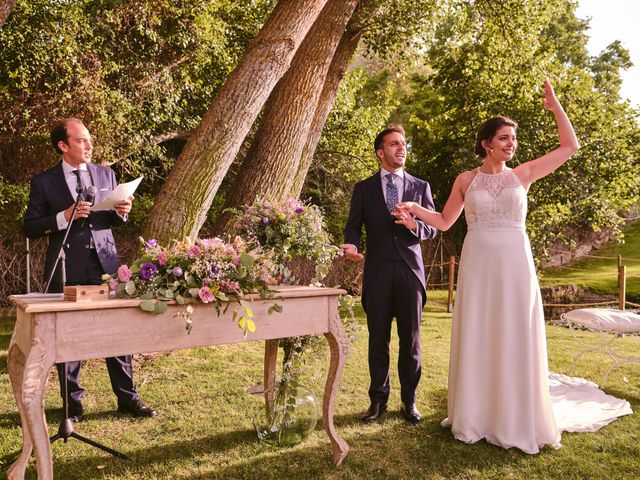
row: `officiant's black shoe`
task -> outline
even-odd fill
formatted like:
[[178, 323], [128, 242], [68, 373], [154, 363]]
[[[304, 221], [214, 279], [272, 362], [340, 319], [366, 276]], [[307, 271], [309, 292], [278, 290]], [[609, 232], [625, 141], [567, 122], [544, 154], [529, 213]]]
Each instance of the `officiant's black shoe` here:
[[369, 408], [362, 417], [362, 422], [369, 423], [374, 421], [381, 417], [386, 411], [387, 407], [387, 404], [382, 402], [375, 401], [371, 403]]
[[417, 409], [415, 404], [407, 404], [409, 405], [402, 404], [401, 410], [402, 414], [406, 421], [414, 424], [420, 422], [422, 418], [421, 415]]
[[83, 406], [81, 402], [73, 399], [68, 399], [68, 415], [70, 419], [74, 422], [79, 422], [83, 420], [84, 416], [84, 411]]
[[122, 413], [126, 413], [132, 415], [136, 417], [153, 417], [157, 415], [157, 412], [153, 409], [144, 404], [140, 399], [134, 401], [126, 402], [118, 400], [118, 411]]

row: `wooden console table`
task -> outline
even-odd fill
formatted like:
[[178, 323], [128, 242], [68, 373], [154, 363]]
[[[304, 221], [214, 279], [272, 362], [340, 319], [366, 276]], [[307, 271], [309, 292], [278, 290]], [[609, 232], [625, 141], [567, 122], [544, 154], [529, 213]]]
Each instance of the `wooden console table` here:
[[[23, 444], [20, 456], [9, 470], [8, 479], [23, 479], [30, 454], [35, 449], [38, 480], [53, 480], [53, 466], [44, 406], [44, 393], [50, 370], [57, 363], [138, 353], [145, 353], [260, 340], [265, 340], [264, 384], [266, 397], [273, 392], [278, 339], [289, 337], [323, 333], [329, 344], [331, 360], [323, 398], [323, 421], [332, 446], [334, 463], [339, 466], [349, 451], [349, 446], [338, 434], [332, 421], [336, 392], [349, 348], [338, 312], [338, 296], [345, 292], [338, 289], [307, 287], [280, 286], [276, 288], [276, 297], [268, 300], [251, 295], [256, 332], [245, 337], [232, 319], [233, 305], [219, 318], [211, 305], [194, 304], [193, 328], [190, 334], [186, 332], [184, 319], [173, 315], [184, 310], [182, 306], [170, 306], [166, 313], [158, 315], [146, 313], [138, 308], [138, 300], [120, 299], [86, 302], [63, 301], [61, 295], [36, 294], [12, 296], [10, 300], [17, 308], [17, 319], [9, 346], [8, 369], [22, 424]], [[268, 308], [277, 301], [283, 308], [283, 312], [268, 314]]]

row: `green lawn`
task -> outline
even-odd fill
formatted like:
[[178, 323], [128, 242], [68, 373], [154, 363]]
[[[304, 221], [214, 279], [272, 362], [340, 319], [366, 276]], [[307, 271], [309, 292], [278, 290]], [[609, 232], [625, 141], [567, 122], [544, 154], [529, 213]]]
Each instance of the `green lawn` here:
[[615, 259], [588, 259], [569, 265], [570, 268], [550, 268], [545, 270], [541, 278], [541, 284], [546, 285], [573, 283], [583, 288], [588, 288], [597, 293], [617, 294], [618, 268], [617, 255], [623, 255], [623, 262], [627, 268], [627, 300], [640, 304], [640, 220], [628, 227], [625, 231], [625, 243], [611, 245], [598, 251], [590, 252], [593, 256], [615, 257]]
[[[130, 456], [130, 460], [119, 460], [73, 439], [52, 444], [55, 479], [158, 479], [382, 479], [632, 479], [640, 477], [640, 417], [635, 414], [620, 419], [596, 433], [563, 434], [563, 449], [547, 448], [534, 457], [512, 449], [507, 451], [483, 442], [470, 446], [454, 440], [449, 430], [439, 426], [446, 414], [447, 368], [449, 350], [450, 316], [439, 303], [427, 308], [423, 336], [423, 375], [417, 403], [425, 419], [416, 426], [410, 426], [400, 417], [397, 373], [392, 370], [392, 394], [389, 412], [379, 424], [363, 425], [358, 418], [368, 405], [367, 390], [368, 384], [366, 334], [361, 334], [353, 345], [343, 376], [335, 410], [336, 427], [352, 448], [340, 469], [332, 466], [330, 443], [321, 426], [301, 445], [287, 449], [274, 449], [258, 442], [251, 421], [262, 400], [244, 392], [261, 381], [262, 344], [258, 342], [241, 345], [179, 351], [146, 359], [136, 357], [135, 374], [143, 400], [160, 411], [157, 419], [135, 420], [117, 414], [103, 360], [89, 361], [84, 370], [86, 420], [77, 426], [77, 432], [118, 449]], [[6, 316], [0, 319], [0, 461], [7, 461], [21, 444], [21, 432], [7, 373], [7, 350], [14, 319]], [[551, 370], [571, 374], [571, 361], [579, 346], [565, 327], [547, 326]], [[609, 378], [606, 391], [629, 400], [634, 410], [640, 409], [640, 367], [632, 364]], [[308, 358], [303, 382], [320, 395], [323, 389], [329, 350], [324, 346]], [[57, 380], [52, 372], [46, 395], [46, 409], [50, 432], [55, 432], [60, 419]], [[608, 366], [607, 359], [593, 355], [580, 361], [575, 373], [597, 382]], [[618, 346], [628, 352], [640, 352], [640, 337], [620, 339]], [[433, 292], [430, 298], [445, 302], [445, 292]], [[27, 478], [35, 478], [35, 462], [31, 461]], [[397, 354], [397, 342], [394, 338], [393, 354]], [[594, 334], [584, 333], [580, 335], [587, 339]], [[359, 322], [365, 322], [360, 311]]]

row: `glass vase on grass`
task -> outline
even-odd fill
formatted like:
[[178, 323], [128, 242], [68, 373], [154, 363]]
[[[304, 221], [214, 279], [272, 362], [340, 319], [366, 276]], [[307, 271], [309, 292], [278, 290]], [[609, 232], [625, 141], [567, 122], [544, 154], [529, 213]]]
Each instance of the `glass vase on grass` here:
[[319, 410], [317, 398], [309, 388], [293, 382], [280, 389], [273, 400], [262, 406], [255, 416], [253, 421], [259, 440], [269, 445], [285, 447], [295, 445], [305, 440], [314, 429], [317, 423]]

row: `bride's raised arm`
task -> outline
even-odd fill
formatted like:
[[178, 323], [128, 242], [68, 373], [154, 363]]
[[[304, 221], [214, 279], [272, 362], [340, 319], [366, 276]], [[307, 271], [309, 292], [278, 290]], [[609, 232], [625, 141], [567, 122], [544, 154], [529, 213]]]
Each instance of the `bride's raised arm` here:
[[402, 223], [402, 216], [408, 214], [413, 215], [421, 220], [425, 223], [439, 230], [444, 231], [448, 230], [459, 217], [464, 207], [464, 194], [466, 190], [465, 186], [469, 186], [469, 181], [468, 176], [474, 172], [463, 172], [455, 180], [449, 197], [442, 212], [431, 211], [414, 202], [402, 202], [397, 205], [394, 215], [399, 219], [395, 223]]
[[543, 104], [545, 108], [553, 113], [557, 124], [560, 144], [558, 148], [534, 160], [525, 163], [515, 168], [514, 171], [518, 176], [525, 187], [528, 188], [531, 183], [551, 173], [570, 158], [579, 148], [579, 144], [573, 128], [562, 106], [558, 100], [551, 84], [548, 79], [544, 81], [545, 96], [543, 100]]

